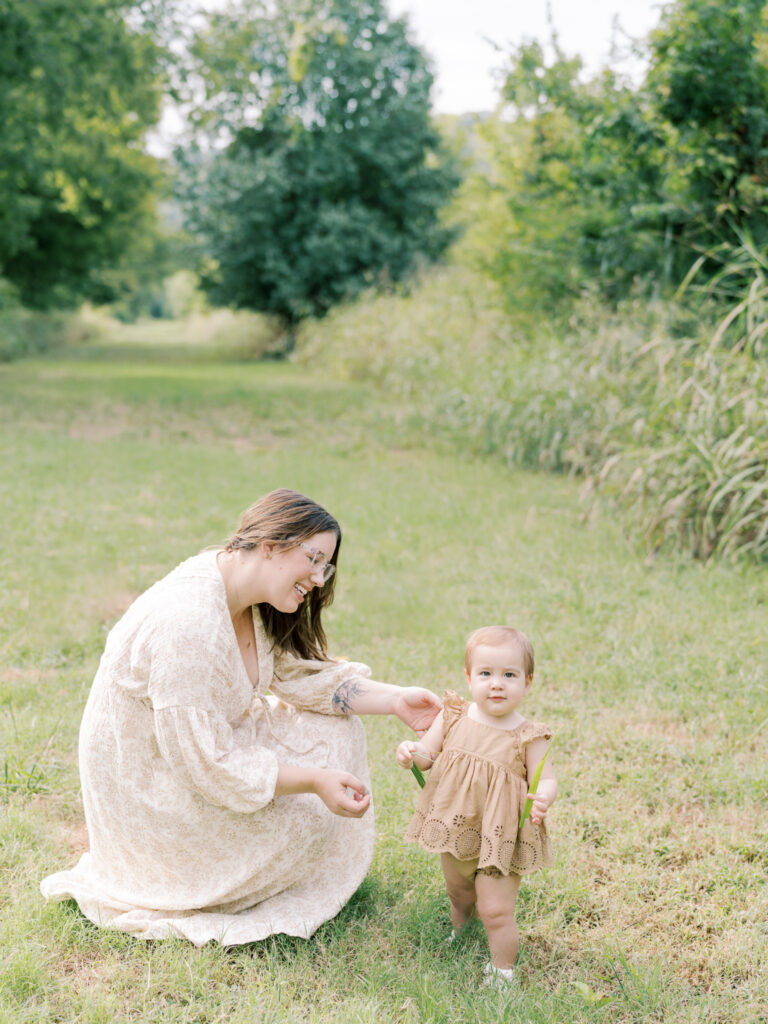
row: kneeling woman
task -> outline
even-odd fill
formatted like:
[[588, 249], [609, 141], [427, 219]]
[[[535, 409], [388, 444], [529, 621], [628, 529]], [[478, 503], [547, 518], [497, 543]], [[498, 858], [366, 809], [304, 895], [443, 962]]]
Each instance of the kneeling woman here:
[[49, 876], [40, 886], [46, 898], [74, 898], [89, 920], [149, 939], [180, 935], [199, 945], [213, 939], [228, 945], [257, 941], [277, 932], [307, 937], [340, 910], [363, 880], [371, 861], [374, 830], [364, 732], [357, 714], [394, 714], [420, 735], [440, 711], [440, 700], [428, 690], [374, 682], [366, 665], [329, 659], [320, 613], [331, 602], [342, 531], [328, 511], [297, 492], [283, 489], [266, 495], [243, 514], [238, 529], [223, 547], [205, 551], [187, 560], [138, 598], [110, 632], [86, 707], [80, 733], [80, 773], [90, 848], [74, 869]]

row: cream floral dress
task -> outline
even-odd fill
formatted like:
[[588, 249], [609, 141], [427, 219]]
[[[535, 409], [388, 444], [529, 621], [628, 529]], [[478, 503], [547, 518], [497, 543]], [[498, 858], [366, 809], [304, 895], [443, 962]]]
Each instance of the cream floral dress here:
[[528, 720], [513, 730], [498, 729], [475, 721], [468, 716], [469, 702], [452, 691], [445, 691], [443, 715], [445, 739], [442, 750], [430, 772], [405, 838], [432, 852], [447, 852], [459, 860], [478, 860], [478, 868], [507, 875], [528, 873], [553, 862], [550, 840], [544, 823], [534, 826], [529, 817], [520, 831], [519, 825], [528, 790], [524, 749], [536, 738], [550, 739], [552, 734], [548, 726]]
[[339, 911], [360, 885], [371, 863], [374, 837], [373, 808], [359, 820], [336, 816], [313, 794], [274, 797], [279, 764], [337, 768], [350, 771], [369, 786], [364, 729], [358, 717], [338, 715], [331, 700], [340, 683], [371, 675], [367, 666], [358, 663], [305, 661], [271, 649], [257, 610], [253, 609], [260, 681], [254, 689], [240, 655], [214, 550], [187, 560], [136, 600], [110, 633], [81, 723], [79, 752], [82, 793], [91, 849], [73, 869], [47, 877], [40, 886], [46, 898], [74, 898], [90, 920], [149, 940], [179, 935], [199, 946], [212, 939], [227, 946], [256, 941], [278, 932], [306, 938]]

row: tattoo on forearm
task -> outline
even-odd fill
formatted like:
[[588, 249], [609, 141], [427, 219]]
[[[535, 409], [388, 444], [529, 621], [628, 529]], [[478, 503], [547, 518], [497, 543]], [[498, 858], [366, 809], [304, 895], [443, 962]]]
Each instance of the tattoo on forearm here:
[[341, 684], [335, 692], [333, 698], [333, 706], [341, 712], [348, 715], [351, 711], [351, 701], [357, 696], [365, 691], [364, 686], [357, 682], [349, 681]]

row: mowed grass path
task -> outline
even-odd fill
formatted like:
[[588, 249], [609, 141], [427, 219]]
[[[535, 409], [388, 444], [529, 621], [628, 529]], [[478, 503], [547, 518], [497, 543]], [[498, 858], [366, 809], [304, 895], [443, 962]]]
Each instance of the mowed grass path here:
[[[61, 359], [0, 366], [0, 545], [3, 581], [0, 605], [0, 1024], [128, 1022], [316, 1022], [322, 1024], [532, 1021], [626, 1021], [755, 1022], [768, 1019], [766, 745], [768, 734], [768, 574], [762, 570], [684, 562], [647, 564], [611, 517], [582, 520], [574, 481], [515, 472], [431, 444], [361, 386], [337, 384], [294, 366]], [[186, 556], [226, 536], [243, 507], [276, 486], [297, 487], [330, 507], [345, 530], [336, 600], [327, 623], [332, 653], [369, 662], [377, 679], [464, 691], [461, 670], [464, 637], [479, 624], [511, 622], [531, 634], [537, 653], [536, 681], [526, 711], [553, 724], [561, 796], [550, 815], [557, 865], [523, 882], [520, 902], [522, 994], [512, 998], [479, 989], [486, 940], [476, 929], [455, 947], [447, 944], [450, 927], [438, 860], [401, 841], [416, 797], [415, 781], [395, 766], [394, 749], [406, 730], [390, 719], [366, 718], [377, 816], [377, 852], [369, 877], [352, 903], [309, 942], [282, 937], [241, 949], [195, 948], [178, 941], [148, 944], [90, 926], [72, 904], [44, 905], [37, 887], [44, 874], [73, 864], [87, 844], [78, 792], [77, 728], [107, 630], [133, 597]]]

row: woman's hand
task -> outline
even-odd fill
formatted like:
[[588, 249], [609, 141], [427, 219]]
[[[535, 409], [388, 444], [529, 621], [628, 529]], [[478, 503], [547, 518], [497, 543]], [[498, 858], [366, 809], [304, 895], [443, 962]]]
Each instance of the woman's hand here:
[[370, 805], [370, 793], [362, 782], [350, 773], [332, 769], [317, 769], [315, 776], [313, 791], [323, 801], [330, 811], [338, 816], [360, 818], [365, 814]]
[[442, 708], [442, 703], [438, 697], [429, 690], [418, 687], [401, 687], [398, 691], [393, 702], [392, 712], [419, 736], [423, 736], [432, 724]]

